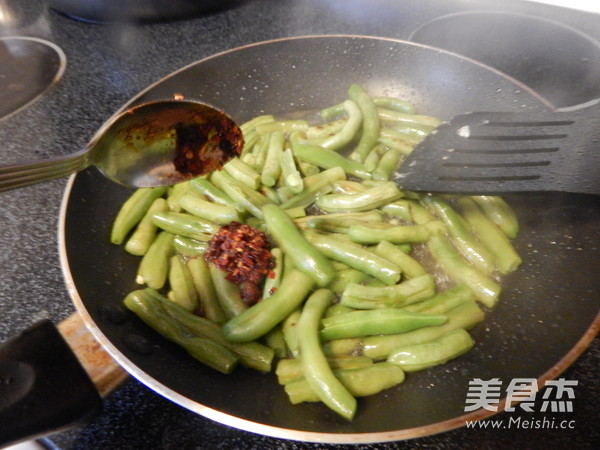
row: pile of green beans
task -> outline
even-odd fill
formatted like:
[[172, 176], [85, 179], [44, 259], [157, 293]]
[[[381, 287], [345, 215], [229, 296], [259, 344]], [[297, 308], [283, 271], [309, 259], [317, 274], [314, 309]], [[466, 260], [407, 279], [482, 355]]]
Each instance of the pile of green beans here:
[[[320, 112], [322, 123], [315, 124], [302, 120], [278, 120], [270, 115], [259, 115], [241, 126], [246, 141], [242, 154], [215, 173], [166, 188], [138, 188], [123, 205], [114, 222], [110, 241], [141, 257], [136, 282], [141, 286], [126, 296], [123, 304], [162, 336], [183, 346], [194, 358], [222, 373], [230, 373], [238, 364], [265, 372], [274, 372], [292, 403], [320, 401], [349, 421], [357, 414], [357, 397], [375, 394], [403, 382], [406, 374], [440, 364], [464, 354], [474, 345], [468, 331], [481, 322], [500, 297], [502, 276], [515, 271], [522, 261], [511, 243], [520, 230], [512, 208], [499, 196], [446, 197], [402, 191], [391, 179], [405, 156], [441, 122], [436, 118], [418, 113], [414, 105], [400, 99], [371, 96], [358, 84], [350, 86], [347, 99]], [[242, 301], [239, 287], [225, 279], [225, 273], [203, 259], [211, 238], [220, 227], [233, 221], [246, 223], [267, 233], [272, 245], [273, 269], [264, 282], [261, 301], [251, 307]]]

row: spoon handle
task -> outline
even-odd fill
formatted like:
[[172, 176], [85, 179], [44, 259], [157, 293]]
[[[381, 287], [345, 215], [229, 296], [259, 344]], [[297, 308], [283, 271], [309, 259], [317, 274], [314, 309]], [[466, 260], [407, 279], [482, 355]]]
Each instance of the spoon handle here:
[[60, 178], [75, 172], [82, 170], [87, 167], [87, 151], [85, 150], [79, 152], [63, 156], [42, 160], [25, 163], [18, 163], [14, 164], [0, 165], [0, 192], [11, 189], [22, 187], [57, 178]]

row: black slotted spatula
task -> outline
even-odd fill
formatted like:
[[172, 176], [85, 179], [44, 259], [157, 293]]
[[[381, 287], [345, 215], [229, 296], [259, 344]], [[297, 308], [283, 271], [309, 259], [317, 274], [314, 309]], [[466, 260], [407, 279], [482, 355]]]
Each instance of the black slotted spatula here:
[[405, 190], [453, 193], [496, 193], [554, 191], [594, 194], [600, 194], [600, 102], [596, 100], [584, 108], [570, 111], [523, 113], [491, 112], [475, 112], [457, 116], [443, 123], [420, 143], [404, 161], [394, 176], [395, 181]]

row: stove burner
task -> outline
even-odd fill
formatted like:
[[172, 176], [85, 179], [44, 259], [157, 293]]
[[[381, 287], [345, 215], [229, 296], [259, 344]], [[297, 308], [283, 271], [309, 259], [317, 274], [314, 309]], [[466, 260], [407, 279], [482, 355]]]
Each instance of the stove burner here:
[[521, 14], [496, 11], [473, 11], [442, 16], [425, 23], [412, 33], [409, 40], [454, 52], [470, 58], [497, 69], [527, 85], [557, 107], [564, 107], [578, 105], [600, 97], [600, 43], [588, 35], [576, 29], [554, 21]]
[[21, 109], [43, 94], [62, 77], [66, 64], [66, 56], [58, 46], [42, 39], [27, 37], [2, 37], [0, 41], [0, 96], [2, 100], [0, 104], [0, 119]]

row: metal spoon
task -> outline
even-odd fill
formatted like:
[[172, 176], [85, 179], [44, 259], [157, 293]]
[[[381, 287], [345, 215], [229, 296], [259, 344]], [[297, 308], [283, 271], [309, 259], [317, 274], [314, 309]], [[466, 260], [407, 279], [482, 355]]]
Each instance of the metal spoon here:
[[115, 116], [103, 125], [85, 149], [73, 154], [27, 163], [0, 165], [0, 191], [21, 187], [56, 178], [80, 171], [90, 166], [97, 166], [104, 175], [117, 183], [131, 187], [149, 187], [173, 184], [208, 173], [220, 168], [232, 158], [240, 154], [243, 146], [242, 132], [232, 119], [224, 113], [198, 101], [186, 100], [163, 100], [144, 103], [126, 110]]

